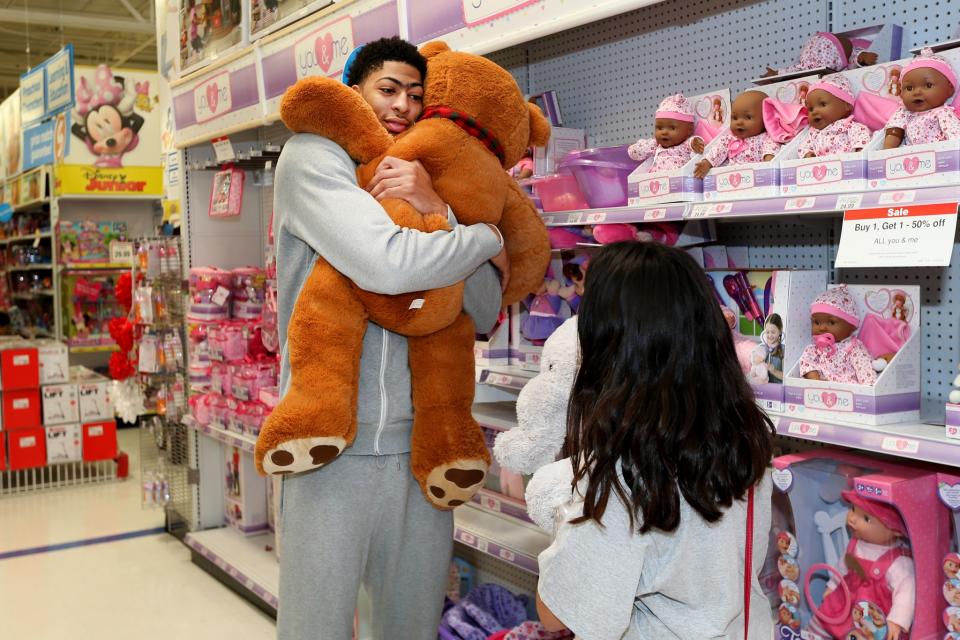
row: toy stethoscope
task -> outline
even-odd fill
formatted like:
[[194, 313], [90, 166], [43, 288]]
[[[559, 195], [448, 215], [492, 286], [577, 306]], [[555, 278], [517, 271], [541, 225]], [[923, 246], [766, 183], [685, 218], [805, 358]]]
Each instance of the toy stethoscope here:
[[[815, 563], [809, 569], [804, 584], [804, 593], [809, 607], [816, 617], [831, 625], [837, 625], [843, 623], [846, 619], [850, 610], [850, 605], [852, 601], [852, 594], [843, 577], [835, 567], [825, 563]], [[843, 591], [844, 595], [844, 605], [840, 609], [840, 613], [834, 617], [821, 612], [814, 602], [810, 589], [810, 583], [816, 572], [825, 571], [833, 574], [837, 579], [839, 586]]]

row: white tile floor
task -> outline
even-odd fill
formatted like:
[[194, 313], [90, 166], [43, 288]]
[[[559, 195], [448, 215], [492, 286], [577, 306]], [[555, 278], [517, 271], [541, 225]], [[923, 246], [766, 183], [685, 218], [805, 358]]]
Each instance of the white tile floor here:
[[[173, 537], [162, 533], [119, 541], [0, 559], [0, 616], [3, 640], [84, 640], [202, 638], [206, 640], [263, 640], [275, 637], [275, 622], [191, 563], [189, 549]], [[130, 454], [130, 478], [125, 481], [0, 499], [0, 556], [19, 550], [143, 530], [163, 526], [162, 512], [141, 510], [139, 494], [138, 434], [132, 428], [119, 431], [120, 448]]]

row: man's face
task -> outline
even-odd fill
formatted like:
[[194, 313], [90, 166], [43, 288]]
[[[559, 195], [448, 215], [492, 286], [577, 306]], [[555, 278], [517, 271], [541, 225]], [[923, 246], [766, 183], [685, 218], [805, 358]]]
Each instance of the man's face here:
[[421, 114], [423, 107], [423, 79], [416, 68], [406, 63], [395, 61], [385, 61], [381, 68], [369, 73], [360, 84], [352, 86], [373, 109], [384, 128], [392, 135], [398, 135], [411, 126]]

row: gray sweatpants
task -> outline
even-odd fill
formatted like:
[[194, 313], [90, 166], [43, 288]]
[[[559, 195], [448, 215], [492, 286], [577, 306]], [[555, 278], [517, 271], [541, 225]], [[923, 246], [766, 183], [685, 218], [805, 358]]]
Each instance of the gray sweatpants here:
[[344, 455], [323, 469], [284, 478], [282, 500], [280, 583], [278, 622], [278, 640], [350, 640], [360, 585], [369, 594], [373, 612], [373, 637], [377, 640], [436, 640], [453, 545], [453, 513], [436, 510], [426, 501], [410, 470], [409, 453], [382, 456]]

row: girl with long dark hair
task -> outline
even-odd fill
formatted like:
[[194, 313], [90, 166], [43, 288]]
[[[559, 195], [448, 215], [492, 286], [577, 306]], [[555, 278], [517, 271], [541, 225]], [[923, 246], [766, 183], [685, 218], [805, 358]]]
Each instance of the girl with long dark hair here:
[[559, 525], [553, 544], [539, 556], [538, 610], [548, 629], [568, 628], [584, 639], [629, 638], [743, 638], [747, 533], [747, 496], [753, 495], [752, 571], [749, 580], [751, 611], [748, 637], [766, 640], [773, 635], [770, 609], [756, 576], [765, 558], [770, 526], [772, 423], [756, 404], [738, 363], [730, 332], [700, 267], [684, 252], [655, 243], [619, 243], [606, 246], [590, 263], [579, 313], [580, 368], [570, 395], [565, 453], [572, 465], [574, 494], [567, 521]]

